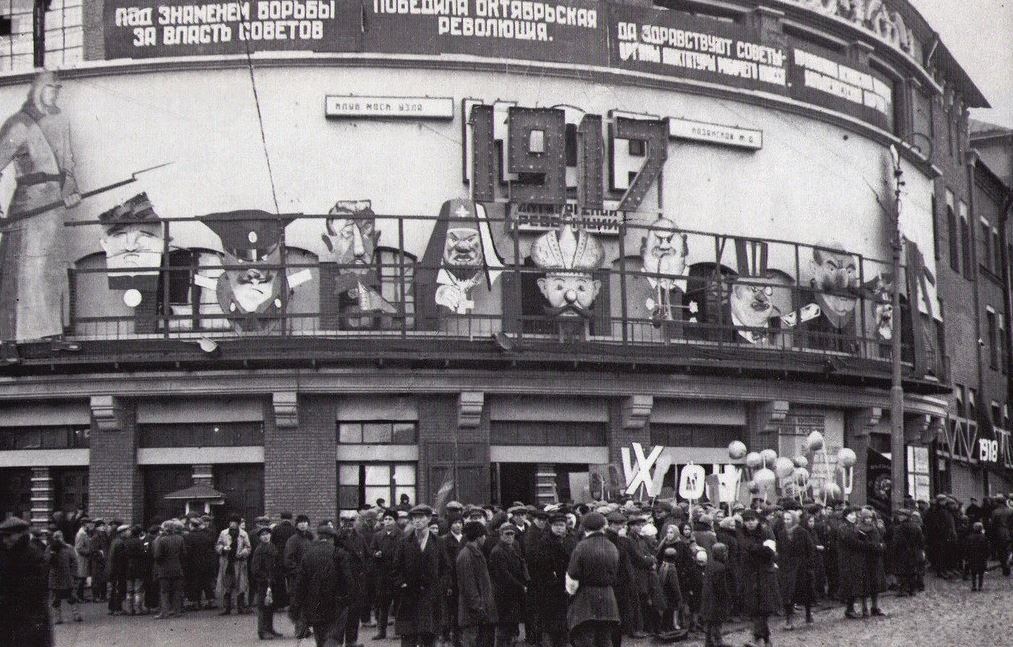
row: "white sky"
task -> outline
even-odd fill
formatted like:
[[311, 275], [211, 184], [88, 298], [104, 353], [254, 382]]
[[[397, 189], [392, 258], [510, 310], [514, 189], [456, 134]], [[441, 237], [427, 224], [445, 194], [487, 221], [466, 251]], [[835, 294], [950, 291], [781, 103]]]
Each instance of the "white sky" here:
[[979, 88], [993, 108], [989, 110], [971, 110], [974, 118], [1013, 128], [1013, 0], [909, 0], [922, 14], [933, 28], [940, 33], [943, 42]]

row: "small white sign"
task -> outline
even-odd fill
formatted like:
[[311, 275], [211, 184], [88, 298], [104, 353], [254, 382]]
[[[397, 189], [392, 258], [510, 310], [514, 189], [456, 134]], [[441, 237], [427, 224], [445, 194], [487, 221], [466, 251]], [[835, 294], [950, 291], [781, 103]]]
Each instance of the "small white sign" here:
[[706, 473], [704, 469], [701, 465], [696, 465], [691, 463], [683, 468], [680, 475], [678, 495], [685, 499], [693, 500], [697, 500], [703, 497], [705, 486]]
[[763, 145], [763, 134], [762, 130], [747, 129], [718, 124], [702, 122], [678, 118], [669, 118], [669, 136], [673, 138], [692, 140], [754, 150], [760, 150]]
[[366, 96], [341, 96], [327, 95], [325, 99], [325, 117], [330, 118], [410, 119], [430, 119], [451, 120], [454, 115], [454, 102], [452, 98], [434, 97], [388, 97]]

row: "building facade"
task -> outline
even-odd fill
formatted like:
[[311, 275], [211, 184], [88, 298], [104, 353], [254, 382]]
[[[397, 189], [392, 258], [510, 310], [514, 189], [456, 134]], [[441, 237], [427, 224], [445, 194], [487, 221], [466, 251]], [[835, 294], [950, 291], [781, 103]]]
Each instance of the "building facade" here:
[[[38, 37], [28, 53], [58, 68], [58, 82], [25, 71], [24, 30], [14, 30], [0, 101], [8, 132], [26, 138], [0, 182], [9, 223], [3, 234], [0, 338], [0, 510], [42, 520], [64, 508], [146, 523], [182, 511], [166, 494], [197, 483], [223, 493], [216, 515], [306, 512], [318, 520], [378, 500], [529, 501], [617, 496], [633, 481], [630, 449], [665, 448], [639, 464], [672, 495], [687, 464], [728, 470], [730, 441], [795, 457], [812, 430], [827, 438], [819, 473], [860, 502], [889, 500], [890, 352], [893, 316], [902, 330], [906, 489], [919, 499], [935, 491], [976, 492], [977, 459], [961, 461], [952, 421], [981, 424], [960, 402], [991, 405], [1007, 373], [993, 369], [986, 404], [977, 332], [1002, 287], [979, 277], [966, 109], [988, 103], [917, 12], [900, 1], [847, 11], [804, 1], [673, 1], [661, 6], [607, 2], [238, 2], [168, 6], [146, 0], [112, 0], [45, 11], [45, 43], [58, 22], [63, 46], [42, 54]], [[891, 265], [897, 172], [904, 182], [899, 220], [904, 271], [895, 277]], [[854, 472], [836, 470], [835, 453], [844, 446], [856, 452]], [[903, 294], [900, 314], [887, 307], [894, 283]], [[111, 186], [76, 205], [75, 195]]]

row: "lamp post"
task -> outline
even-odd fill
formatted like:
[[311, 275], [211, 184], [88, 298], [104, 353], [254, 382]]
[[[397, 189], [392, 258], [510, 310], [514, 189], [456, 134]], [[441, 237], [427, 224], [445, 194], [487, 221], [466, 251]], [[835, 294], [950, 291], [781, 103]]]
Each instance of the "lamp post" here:
[[[904, 414], [904, 396], [902, 382], [902, 361], [900, 287], [902, 242], [900, 226], [901, 197], [904, 184], [899, 152], [896, 145], [891, 145], [890, 152], [893, 163], [894, 193], [892, 256], [892, 328], [891, 367], [892, 371], [891, 390], [891, 506], [896, 509], [902, 507], [905, 490], [905, 451], [903, 418]], [[917, 325], [916, 317], [918, 317], [917, 304], [913, 304], [909, 298], [912, 320]]]

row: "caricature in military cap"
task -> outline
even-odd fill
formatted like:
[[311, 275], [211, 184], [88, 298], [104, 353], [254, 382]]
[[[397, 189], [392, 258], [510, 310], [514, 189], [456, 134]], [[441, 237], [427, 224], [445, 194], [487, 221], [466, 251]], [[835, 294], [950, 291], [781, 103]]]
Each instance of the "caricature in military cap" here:
[[291, 221], [259, 210], [242, 210], [208, 215], [197, 218], [219, 235], [225, 254], [225, 270], [215, 284], [201, 287], [214, 287], [220, 305], [237, 332], [266, 332], [280, 329], [282, 325], [281, 317], [292, 288], [310, 278], [308, 270], [297, 272], [290, 278], [281, 267], [281, 243], [284, 227]]
[[160, 219], [146, 193], [140, 193], [126, 201], [100, 214], [99, 219], [103, 232], [99, 242], [106, 255], [106, 266], [108, 270], [108, 285], [110, 289], [124, 290], [123, 299], [129, 307], [136, 307], [141, 303], [143, 294], [152, 292], [157, 289], [159, 269], [166, 247], [166, 243]]

